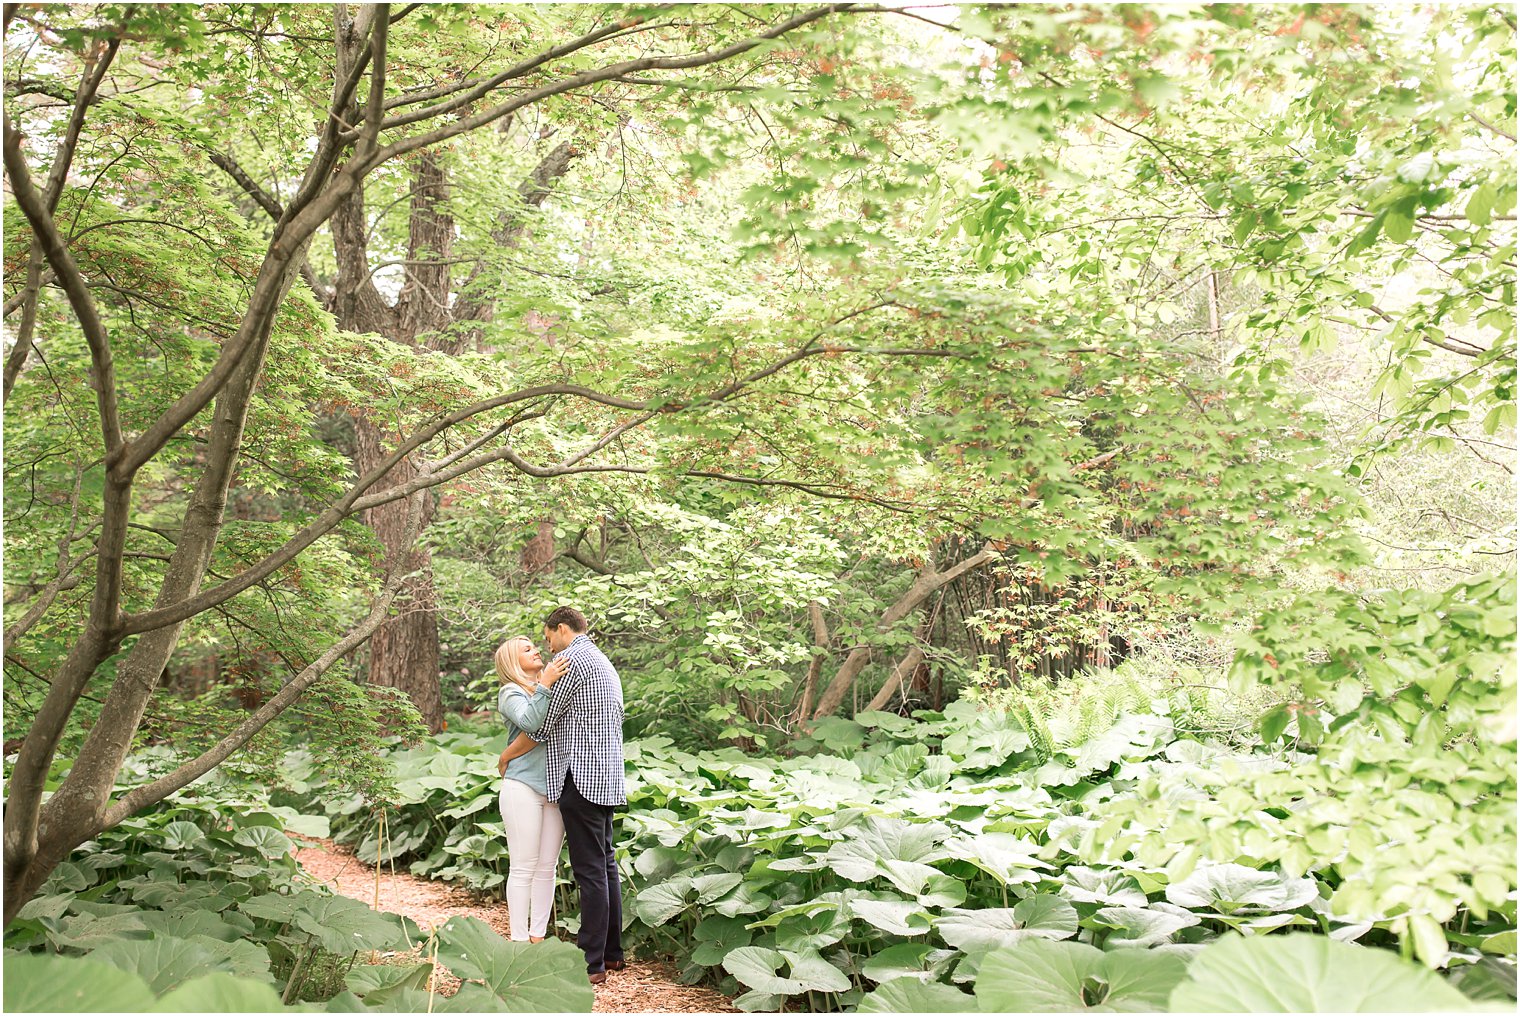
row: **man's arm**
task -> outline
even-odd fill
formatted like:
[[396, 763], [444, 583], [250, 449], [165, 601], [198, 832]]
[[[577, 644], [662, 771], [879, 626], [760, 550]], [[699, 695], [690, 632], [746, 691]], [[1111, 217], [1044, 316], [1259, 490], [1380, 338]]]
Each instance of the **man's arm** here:
[[526, 733], [519, 733], [500, 756], [498, 767], [499, 774], [504, 775], [509, 762], [533, 750], [538, 745]]
[[547, 741], [550, 735], [564, 717], [574, 696], [581, 686], [587, 673], [587, 667], [584, 662], [571, 658], [567, 672], [555, 682], [551, 693], [547, 712], [541, 724], [530, 736], [540, 743]]

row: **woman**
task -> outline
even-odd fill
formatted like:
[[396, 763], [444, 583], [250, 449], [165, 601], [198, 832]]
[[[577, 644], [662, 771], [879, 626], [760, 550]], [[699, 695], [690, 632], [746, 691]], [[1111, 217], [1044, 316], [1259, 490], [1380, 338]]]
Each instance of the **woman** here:
[[556, 868], [563, 840], [563, 825], [557, 805], [546, 801], [545, 748], [527, 736], [541, 727], [549, 705], [549, 689], [569, 666], [560, 659], [546, 667], [537, 647], [524, 635], [503, 642], [493, 657], [501, 685], [497, 705], [509, 736], [509, 746], [500, 758], [499, 769], [503, 776], [498, 802], [508, 840], [509, 872], [506, 893], [511, 940], [541, 942], [545, 936], [554, 892]]

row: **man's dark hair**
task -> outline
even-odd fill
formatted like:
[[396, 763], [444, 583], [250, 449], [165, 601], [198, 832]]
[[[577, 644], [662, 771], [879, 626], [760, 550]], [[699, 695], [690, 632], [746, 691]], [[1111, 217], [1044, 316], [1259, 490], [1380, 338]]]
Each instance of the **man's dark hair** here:
[[544, 623], [546, 628], [552, 630], [563, 624], [578, 634], [588, 631], [589, 624], [583, 613], [572, 607], [562, 606], [555, 609], [549, 614]]

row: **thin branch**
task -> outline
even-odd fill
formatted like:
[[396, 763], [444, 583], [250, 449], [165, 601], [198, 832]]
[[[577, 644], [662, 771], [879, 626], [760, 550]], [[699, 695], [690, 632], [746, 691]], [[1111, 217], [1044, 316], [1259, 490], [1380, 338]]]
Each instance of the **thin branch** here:
[[101, 820], [101, 829], [114, 826], [139, 810], [160, 801], [209, 772], [249, 741], [270, 722], [282, 713], [337, 662], [365, 642], [386, 619], [389, 610], [406, 577], [407, 552], [422, 526], [424, 495], [412, 496], [406, 525], [409, 536], [392, 556], [385, 584], [365, 617], [344, 636], [285, 685], [280, 691], [211, 749], [157, 780], [129, 791], [105, 812]]
[[1469, 117], [1481, 126], [1498, 135], [1510, 141], [1516, 141], [1516, 135], [1506, 131], [1471, 112], [1467, 112]]
[[79, 268], [63, 241], [44, 196], [37, 193], [21, 149], [21, 139], [7, 115], [4, 119], [4, 164], [14, 196], [46, 258], [70, 302], [90, 350], [103, 441], [108, 458], [120, 452], [123, 440], [119, 417], [114, 364], [108, 335]]
[[[792, 17], [767, 31], [719, 49], [677, 57], [647, 57], [591, 69], [522, 93], [506, 102], [473, 115], [459, 119], [426, 133], [399, 140], [376, 151], [364, 164], [366, 170], [396, 156], [428, 146], [475, 129], [543, 99], [636, 72], [653, 69], [686, 69], [725, 61], [828, 15], [851, 10], [852, 4], [837, 4], [812, 9]], [[385, 122], [387, 127], [428, 117], [414, 116]], [[451, 109], [469, 104], [458, 99], [443, 104]], [[550, 58], [547, 52], [535, 60], [534, 66]]]
[[[208, 150], [209, 157], [213, 164], [224, 170], [270, 217], [273, 222], [278, 223], [284, 218], [285, 210], [281, 204], [246, 173], [232, 157], [224, 153]], [[301, 269], [302, 277], [317, 298], [325, 304], [330, 300], [331, 292], [321, 285], [307, 258], [303, 258]]]

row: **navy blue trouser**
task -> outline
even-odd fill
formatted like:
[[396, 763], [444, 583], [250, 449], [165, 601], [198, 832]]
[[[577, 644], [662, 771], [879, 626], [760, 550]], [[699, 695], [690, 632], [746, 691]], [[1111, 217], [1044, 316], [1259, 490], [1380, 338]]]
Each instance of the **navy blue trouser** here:
[[606, 962], [625, 959], [621, 939], [622, 914], [620, 881], [613, 850], [613, 807], [587, 801], [575, 786], [572, 775], [567, 771], [558, 802], [568, 844], [571, 867], [580, 894], [581, 910], [577, 943], [586, 956], [588, 973], [604, 972]]

